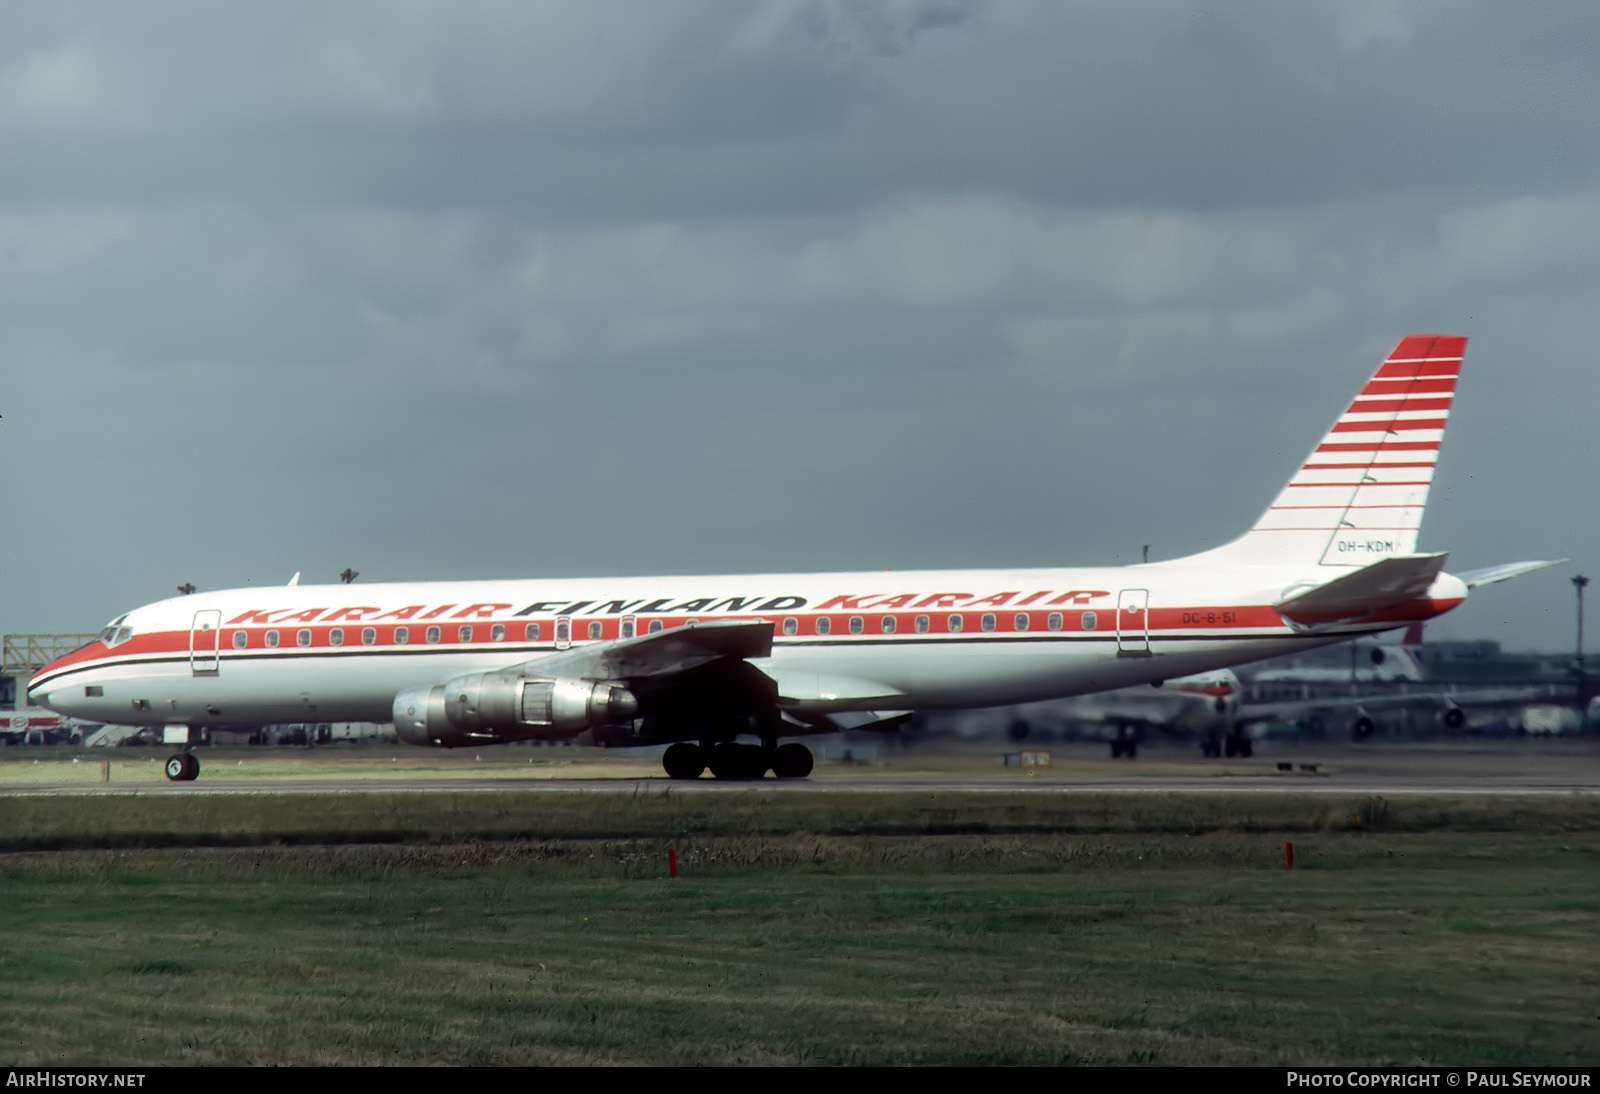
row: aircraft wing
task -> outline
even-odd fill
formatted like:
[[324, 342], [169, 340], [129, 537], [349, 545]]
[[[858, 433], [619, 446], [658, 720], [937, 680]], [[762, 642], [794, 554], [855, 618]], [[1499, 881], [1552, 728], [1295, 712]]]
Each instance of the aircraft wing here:
[[761, 620], [743, 621], [705, 621], [639, 636], [557, 652], [532, 659], [516, 667], [531, 674], [629, 681], [684, 673], [720, 660], [746, 660], [771, 656], [772, 623]]

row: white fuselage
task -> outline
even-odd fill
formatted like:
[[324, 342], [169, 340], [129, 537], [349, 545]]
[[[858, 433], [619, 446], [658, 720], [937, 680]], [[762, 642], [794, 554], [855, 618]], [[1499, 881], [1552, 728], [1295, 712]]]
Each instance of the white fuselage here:
[[1426, 596], [1357, 624], [1304, 633], [1287, 624], [1272, 606], [1291, 588], [1324, 579], [1312, 564], [1296, 567], [1217, 567], [1195, 559], [1118, 568], [942, 571], [264, 587], [196, 594], [151, 604], [121, 617], [95, 642], [41, 670], [30, 683], [29, 697], [52, 710], [98, 721], [128, 724], [232, 725], [317, 720], [388, 721], [397, 691], [518, 664], [563, 650], [711, 620], [765, 620], [774, 628], [771, 656], [752, 660], [793, 708], [813, 711], [948, 709], [1029, 702], [1155, 681], [1268, 657], [1399, 626], [1449, 610], [1466, 595], [1460, 581], [1442, 574]]

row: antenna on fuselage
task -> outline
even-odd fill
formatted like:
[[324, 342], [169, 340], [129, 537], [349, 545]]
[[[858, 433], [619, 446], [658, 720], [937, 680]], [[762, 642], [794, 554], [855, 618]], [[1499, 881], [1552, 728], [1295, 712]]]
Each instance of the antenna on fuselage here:
[[297, 571], [289, 581], [287, 585], [291, 587], [297, 586], [301, 576], [301, 572]]

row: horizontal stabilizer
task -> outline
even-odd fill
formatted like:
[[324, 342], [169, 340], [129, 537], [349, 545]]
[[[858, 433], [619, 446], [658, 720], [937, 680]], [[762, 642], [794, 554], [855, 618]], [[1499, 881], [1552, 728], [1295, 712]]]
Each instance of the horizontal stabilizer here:
[[1497, 583], [1560, 564], [1568, 559], [1541, 560], [1507, 563], [1466, 572], [1456, 575], [1470, 588]]
[[1288, 598], [1275, 607], [1285, 619], [1303, 628], [1315, 628], [1359, 621], [1384, 610], [1423, 597], [1442, 570], [1448, 553], [1412, 555], [1385, 559]]

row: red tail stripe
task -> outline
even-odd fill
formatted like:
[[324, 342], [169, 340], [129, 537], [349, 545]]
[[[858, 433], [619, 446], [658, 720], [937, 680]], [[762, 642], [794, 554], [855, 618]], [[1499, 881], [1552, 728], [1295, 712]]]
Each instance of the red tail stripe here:
[[1446, 419], [1395, 419], [1387, 421], [1340, 421], [1333, 426], [1332, 432], [1396, 432], [1437, 429], [1442, 431], [1446, 424]]
[[1467, 340], [1465, 336], [1419, 335], [1404, 336], [1389, 356], [1390, 361], [1414, 358], [1445, 357], [1460, 358], [1464, 353]]
[[1412, 462], [1352, 463], [1306, 463], [1301, 470], [1319, 470], [1385, 468], [1431, 468], [1437, 465], [1431, 461], [1418, 461]]
[[1462, 361], [1458, 358], [1453, 360], [1406, 361], [1392, 361], [1381, 365], [1374, 378], [1427, 377], [1458, 376]]
[[1409, 450], [1439, 450], [1440, 441], [1384, 441], [1377, 444], [1367, 443], [1326, 443], [1318, 446], [1314, 452], [1355, 452], [1359, 451], [1382, 452]]
[[1453, 399], [1447, 397], [1441, 398], [1396, 399], [1358, 399], [1352, 403], [1346, 413], [1381, 413], [1408, 411], [1450, 410]]
[[1430, 486], [1431, 482], [1417, 481], [1406, 481], [1404, 482], [1293, 482], [1286, 484], [1288, 488], [1342, 487], [1379, 486]]
[[1394, 395], [1407, 396], [1420, 394], [1441, 393], [1449, 394], [1454, 392], [1457, 380], [1448, 378], [1435, 379], [1391, 380], [1371, 380], [1362, 389], [1358, 396]]

